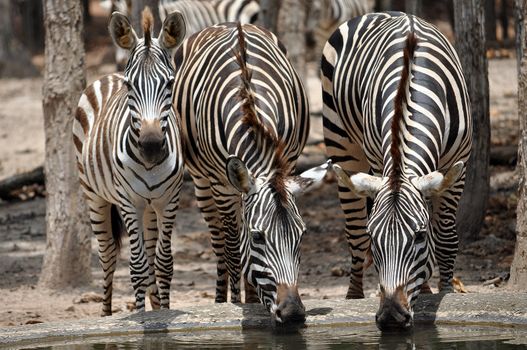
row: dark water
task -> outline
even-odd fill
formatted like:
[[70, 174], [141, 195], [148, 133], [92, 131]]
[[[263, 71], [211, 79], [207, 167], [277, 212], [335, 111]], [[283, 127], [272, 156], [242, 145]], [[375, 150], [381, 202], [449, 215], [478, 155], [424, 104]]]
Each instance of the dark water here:
[[471, 350], [488, 349], [527, 349], [527, 329], [453, 325], [451, 326], [420, 326], [408, 333], [382, 333], [373, 326], [325, 327], [311, 327], [288, 333], [278, 333], [268, 330], [224, 331], [194, 331], [186, 333], [179, 332], [144, 335], [119, 336], [106, 338], [90, 338], [50, 343], [46, 345], [19, 347], [17, 349], [92, 350], [115, 350], [119, 349], [134, 350], [143, 349], [147, 350], [194, 349], [329, 349], [463, 349]]

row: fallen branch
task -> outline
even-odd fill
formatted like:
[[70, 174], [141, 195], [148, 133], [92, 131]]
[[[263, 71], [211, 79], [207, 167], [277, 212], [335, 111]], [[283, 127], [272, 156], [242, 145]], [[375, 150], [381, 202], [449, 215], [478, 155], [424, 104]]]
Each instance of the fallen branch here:
[[15, 190], [23, 188], [25, 186], [29, 186], [35, 184], [44, 184], [44, 170], [42, 165], [30, 171], [25, 173], [15, 175], [7, 178], [0, 181], [0, 199], [12, 199], [17, 196], [10, 194]]

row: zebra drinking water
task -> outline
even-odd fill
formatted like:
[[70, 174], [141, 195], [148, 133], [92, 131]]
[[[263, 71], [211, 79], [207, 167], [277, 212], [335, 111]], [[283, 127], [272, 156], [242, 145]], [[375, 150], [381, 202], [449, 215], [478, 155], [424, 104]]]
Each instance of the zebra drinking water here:
[[171, 252], [171, 236], [182, 183], [183, 163], [179, 129], [172, 106], [172, 89], [174, 81], [174, 71], [169, 52], [180, 44], [185, 35], [185, 22], [180, 13], [176, 12], [167, 16], [158, 39], [152, 36], [153, 16], [147, 7], [142, 15], [143, 39], [137, 36], [126, 16], [116, 12], [112, 14], [109, 30], [116, 45], [131, 52], [123, 75], [115, 74], [106, 76], [87, 87], [81, 97], [76, 112], [73, 130], [80, 181], [87, 199], [92, 229], [99, 243], [99, 255], [104, 274], [104, 285], [103, 315], [111, 315], [112, 280], [116, 265], [120, 235], [119, 225], [122, 218], [130, 239], [131, 258], [130, 263], [130, 272], [138, 310], [144, 310], [147, 289], [153, 308], [168, 308], [171, 278], [173, 273], [173, 260]]
[[[195, 184], [198, 204], [210, 229], [213, 249], [218, 259], [217, 268], [216, 302], [226, 302], [229, 279], [232, 302], [240, 302], [240, 269], [248, 283], [256, 288], [256, 293], [278, 323], [303, 322], [306, 314], [297, 289], [301, 238], [306, 228], [296, 206], [295, 194], [310, 189], [321, 180], [326, 172], [327, 165], [311, 169], [298, 176], [290, 175], [306, 142], [309, 128], [309, 114], [305, 91], [299, 78], [286, 57], [285, 50], [274, 35], [259, 26], [228, 23], [210, 27], [190, 37], [175, 53], [176, 83], [174, 94], [174, 106], [181, 118], [186, 164]], [[252, 288], [246, 284], [246, 302], [251, 296]]]
[[[456, 213], [464, 185], [465, 166], [470, 154], [472, 138], [472, 126], [469, 99], [459, 60], [453, 48], [444, 36], [433, 26], [414, 16], [394, 12], [371, 14], [355, 18], [340, 26], [330, 38], [324, 48], [321, 66], [323, 97], [324, 134], [328, 155], [334, 163], [339, 181], [339, 196], [346, 218], [346, 233], [352, 259], [350, 283], [347, 298], [363, 298], [362, 279], [365, 260], [371, 250], [375, 267], [379, 274], [381, 301], [376, 320], [380, 329], [410, 326], [412, 321], [412, 306], [421, 289], [425, 290], [435, 262], [439, 265], [441, 291], [452, 290], [453, 267], [457, 252]], [[373, 197], [373, 208], [367, 212], [366, 197]]]

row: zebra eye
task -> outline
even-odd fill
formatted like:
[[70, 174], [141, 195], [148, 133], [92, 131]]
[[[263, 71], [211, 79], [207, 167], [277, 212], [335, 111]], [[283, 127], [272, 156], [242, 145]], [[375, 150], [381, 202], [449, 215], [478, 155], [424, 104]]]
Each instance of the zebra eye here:
[[259, 244], [264, 243], [265, 239], [263, 232], [254, 230], [256, 231], [254, 231], [251, 232], [251, 236], [253, 243]]
[[426, 229], [421, 229], [415, 233], [415, 243], [421, 243], [425, 240], [427, 232]]

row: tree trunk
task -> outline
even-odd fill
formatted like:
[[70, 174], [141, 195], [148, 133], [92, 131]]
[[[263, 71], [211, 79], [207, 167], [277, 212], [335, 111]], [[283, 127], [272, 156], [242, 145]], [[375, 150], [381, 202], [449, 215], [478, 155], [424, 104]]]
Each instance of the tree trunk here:
[[392, 4], [391, 0], [375, 0], [375, 11], [379, 12], [383, 11], [387, 11], [392, 10]]
[[422, 15], [422, 1], [420, 0], [405, 0], [405, 11], [406, 13], [421, 17]]
[[280, 0], [260, 0], [260, 11], [257, 24], [262, 26], [274, 33], [277, 33], [278, 29], [277, 25], [278, 21], [278, 16], [280, 8], [281, 2]]
[[132, 25], [137, 34], [142, 38], [143, 32], [141, 24], [142, 12], [147, 5], [151, 10], [154, 17], [154, 35], [157, 36], [161, 27], [161, 23], [159, 15], [159, 0], [134, 0], [131, 4], [131, 19]]
[[83, 24], [82, 19], [81, 2], [77, 0], [44, 0], [44, 15], [46, 32], [45, 39], [45, 71], [43, 93], [44, 124], [46, 137], [46, 153], [45, 166], [47, 195], [46, 206], [46, 220], [47, 242], [40, 282], [43, 286], [51, 288], [60, 288], [85, 284], [92, 281], [90, 268], [91, 252], [90, 242], [91, 231], [88, 225], [88, 217], [78, 179], [72, 135], [72, 123], [78, 100], [85, 85], [84, 48], [82, 37]]
[[38, 72], [31, 62], [30, 56], [28, 52], [14, 36], [11, 18], [11, 13], [10, 0], [0, 0], [0, 78], [13, 77], [21, 77], [34, 76], [38, 75]]
[[279, 38], [287, 49], [289, 59], [304, 83], [306, 82], [306, 62], [305, 58], [306, 54], [306, 32], [305, 28], [307, 20], [306, 12], [307, 8], [306, 2], [311, 0], [305, 0], [301, 1], [297, 0], [282, 0], [281, 7], [278, 16], [278, 28], [277, 33]]
[[462, 197], [458, 214], [458, 232], [461, 241], [468, 242], [477, 238], [482, 227], [486, 211], [489, 189], [489, 169], [490, 129], [489, 106], [488, 65], [486, 56], [485, 43], [483, 0], [456, 0], [454, 4], [455, 8], [455, 29], [456, 45], [463, 69], [470, 97], [473, 123], [473, 140], [472, 153], [467, 166], [465, 189]]
[[517, 18], [522, 20], [517, 24], [522, 29], [516, 33], [520, 43], [524, 43], [519, 48], [520, 55], [517, 57], [520, 62], [518, 85], [518, 111], [520, 126], [519, 150], [517, 166], [520, 174], [519, 193], [519, 197], [517, 211], [517, 221], [516, 228], [517, 232], [514, 258], [511, 267], [509, 285], [512, 289], [525, 291], [527, 287], [527, 195], [526, 191], [527, 147], [527, 50], [525, 50], [525, 30], [527, 27], [527, 7], [523, 0], [517, 0], [516, 4]]
[[485, 32], [487, 45], [495, 46], [496, 38], [496, 8], [495, 0], [484, 0], [485, 2], [484, 8], [485, 16]]

